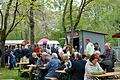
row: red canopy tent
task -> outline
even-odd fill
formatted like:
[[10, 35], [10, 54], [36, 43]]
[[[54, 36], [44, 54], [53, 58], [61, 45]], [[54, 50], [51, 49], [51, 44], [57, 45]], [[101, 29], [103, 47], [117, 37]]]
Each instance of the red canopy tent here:
[[47, 44], [47, 43], [49, 40], [45, 38], [41, 39], [38, 41], [38, 44]]
[[113, 35], [112, 34], [112, 38], [120, 38], [120, 33], [118, 33]]

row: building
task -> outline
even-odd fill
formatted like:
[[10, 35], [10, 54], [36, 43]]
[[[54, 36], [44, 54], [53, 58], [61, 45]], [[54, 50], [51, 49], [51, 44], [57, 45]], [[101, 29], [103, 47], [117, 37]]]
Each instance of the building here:
[[[73, 45], [74, 49], [76, 45], [77, 46], [77, 50], [81, 52], [82, 53], [84, 53], [84, 50], [86, 46], [86, 42], [84, 41], [87, 39], [91, 39], [89, 40], [93, 43], [98, 42], [101, 49], [102, 54], [104, 50], [105, 39], [105, 35], [107, 34], [103, 33], [97, 32], [85, 30], [80, 30], [82, 31], [76, 30], [74, 33], [73, 41]], [[68, 43], [70, 43], [70, 32], [68, 32]]]

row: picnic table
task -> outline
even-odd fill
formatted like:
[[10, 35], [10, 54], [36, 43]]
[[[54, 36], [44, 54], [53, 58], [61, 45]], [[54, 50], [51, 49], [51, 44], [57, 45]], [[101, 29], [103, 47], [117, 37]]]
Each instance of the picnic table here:
[[[41, 69], [46, 69], [46, 67], [44, 66], [38, 65], [39, 67]], [[29, 67], [36, 67], [37, 65], [36, 65], [30, 64], [32, 65], [26, 65]]]
[[16, 64], [22, 65], [26, 65], [30, 63], [27, 62], [20, 62]]
[[[114, 80], [114, 78], [112, 76], [120, 75], [120, 72], [109, 72], [104, 74], [98, 75], [90, 75], [96, 79], [101, 78], [103, 79], [101, 80], [106, 80], [110, 77], [112, 77], [112, 80]], [[115, 80], [116, 80], [116, 79], [115, 78]]]
[[98, 75], [90, 75], [93, 77], [105, 77], [117, 75], [120, 75], [120, 72], [109, 72], [104, 74]]
[[32, 64], [30, 65], [26, 65], [29, 67], [35, 67], [37, 66]]
[[18, 65], [18, 67], [17, 71], [18, 69], [18, 74], [20, 77], [21, 72], [28, 72], [30, 70], [26, 69], [25, 70], [25, 66], [30, 63], [26, 62], [20, 62], [16, 64]]
[[57, 70], [54, 72], [61, 73], [66, 73], [65, 70]]

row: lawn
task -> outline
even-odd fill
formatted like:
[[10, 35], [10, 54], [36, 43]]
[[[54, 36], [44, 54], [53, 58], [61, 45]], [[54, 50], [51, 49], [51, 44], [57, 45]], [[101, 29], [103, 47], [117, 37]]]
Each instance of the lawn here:
[[18, 75], [18, 71], [16, 70], [10, 70], [6, 68], [1, 68], [0, 71], [0, 73], [3, 73], [1, 74], [0, 75], [0, 80], [5, 80], [3, 79], [8, 80], [12, 79], [17, 80], [28, 80], [24, 78], [22, 78], [19, 76]]

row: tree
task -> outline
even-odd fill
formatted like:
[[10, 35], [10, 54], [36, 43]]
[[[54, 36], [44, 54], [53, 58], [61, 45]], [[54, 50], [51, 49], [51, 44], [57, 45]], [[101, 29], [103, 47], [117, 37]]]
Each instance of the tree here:
[[[73, 37], [75, 30], [77, 27], [80, 21], [81, 16], [85, 7], [91, 2], [94, 0], [81, 0], [80, 4], [78, 8], [79, 8], [78, 11], [77, 15], [75, 19], [75, 21], [73, 21], [73, 13], [72, 15], [73, 11], [73, 0], [68, 1], [70, 0], [66, 0], [66, 3], [64, 8], [63, 17], [63, 26], [66, 40], [67, 40], [67, 35], [66, 32], [67, 34], [66, 29], [65, 22], [66, 10], [69, 3], [70, 8], [69, 6], [69, 8], [70, 12], [69, 10], [69, 19], [68, 19], [70, 22], [70, 27], [71, 31], [70, 40], [71, 51], [72, 53], [73, 41]], [[66, 41], [66, 43], [67, 42], [69, 41]], [[67, 44], [68, 44], [69, 43], [67, 43]]]
[[[0, 35], [0, 50], [2, 51], [2, 55], [1, 58], [2, 58], [1, 62], [2, 60], [1, 64], [3, 68], [5, 65], [5, 57], [4, 59], [5, 55], [4, 57], [4, 51], [5, 47], [4, 49], [5, 43], [5, 41], [7, 37], [9, 34], [10, 33], [15, 29], [20, 22], [21, 20], [22, 22], [23, 16], [22, 17], [18, 19], [17, 12], [19, 4], [19, 2], [18, 4], [19, 0], [9, 0], [6, 7], [4, 14], [1, 9], [0, 12], [1, 16], [1, 20]], [[13, 2], [15, 2], [15, 4], [13, 8], [14, 8], [13, 14], [11, 13], [13, 15], [10, 15], [10, 12], [12, 5]], [[10, 16], [14, 17], [13, 18], [11, 21], [11, 23], [8, 23], [9, 19]]]
[[33, 10], [34, 3], [32, 3], [36, 0], [31, 0], [30, 7], [30, 14], [29, 19], [30, 23], [29, 21], [30, 27], [30, 40], [32, 45], [34, 45], [34, 17], [33, 19], [34, 15]]

